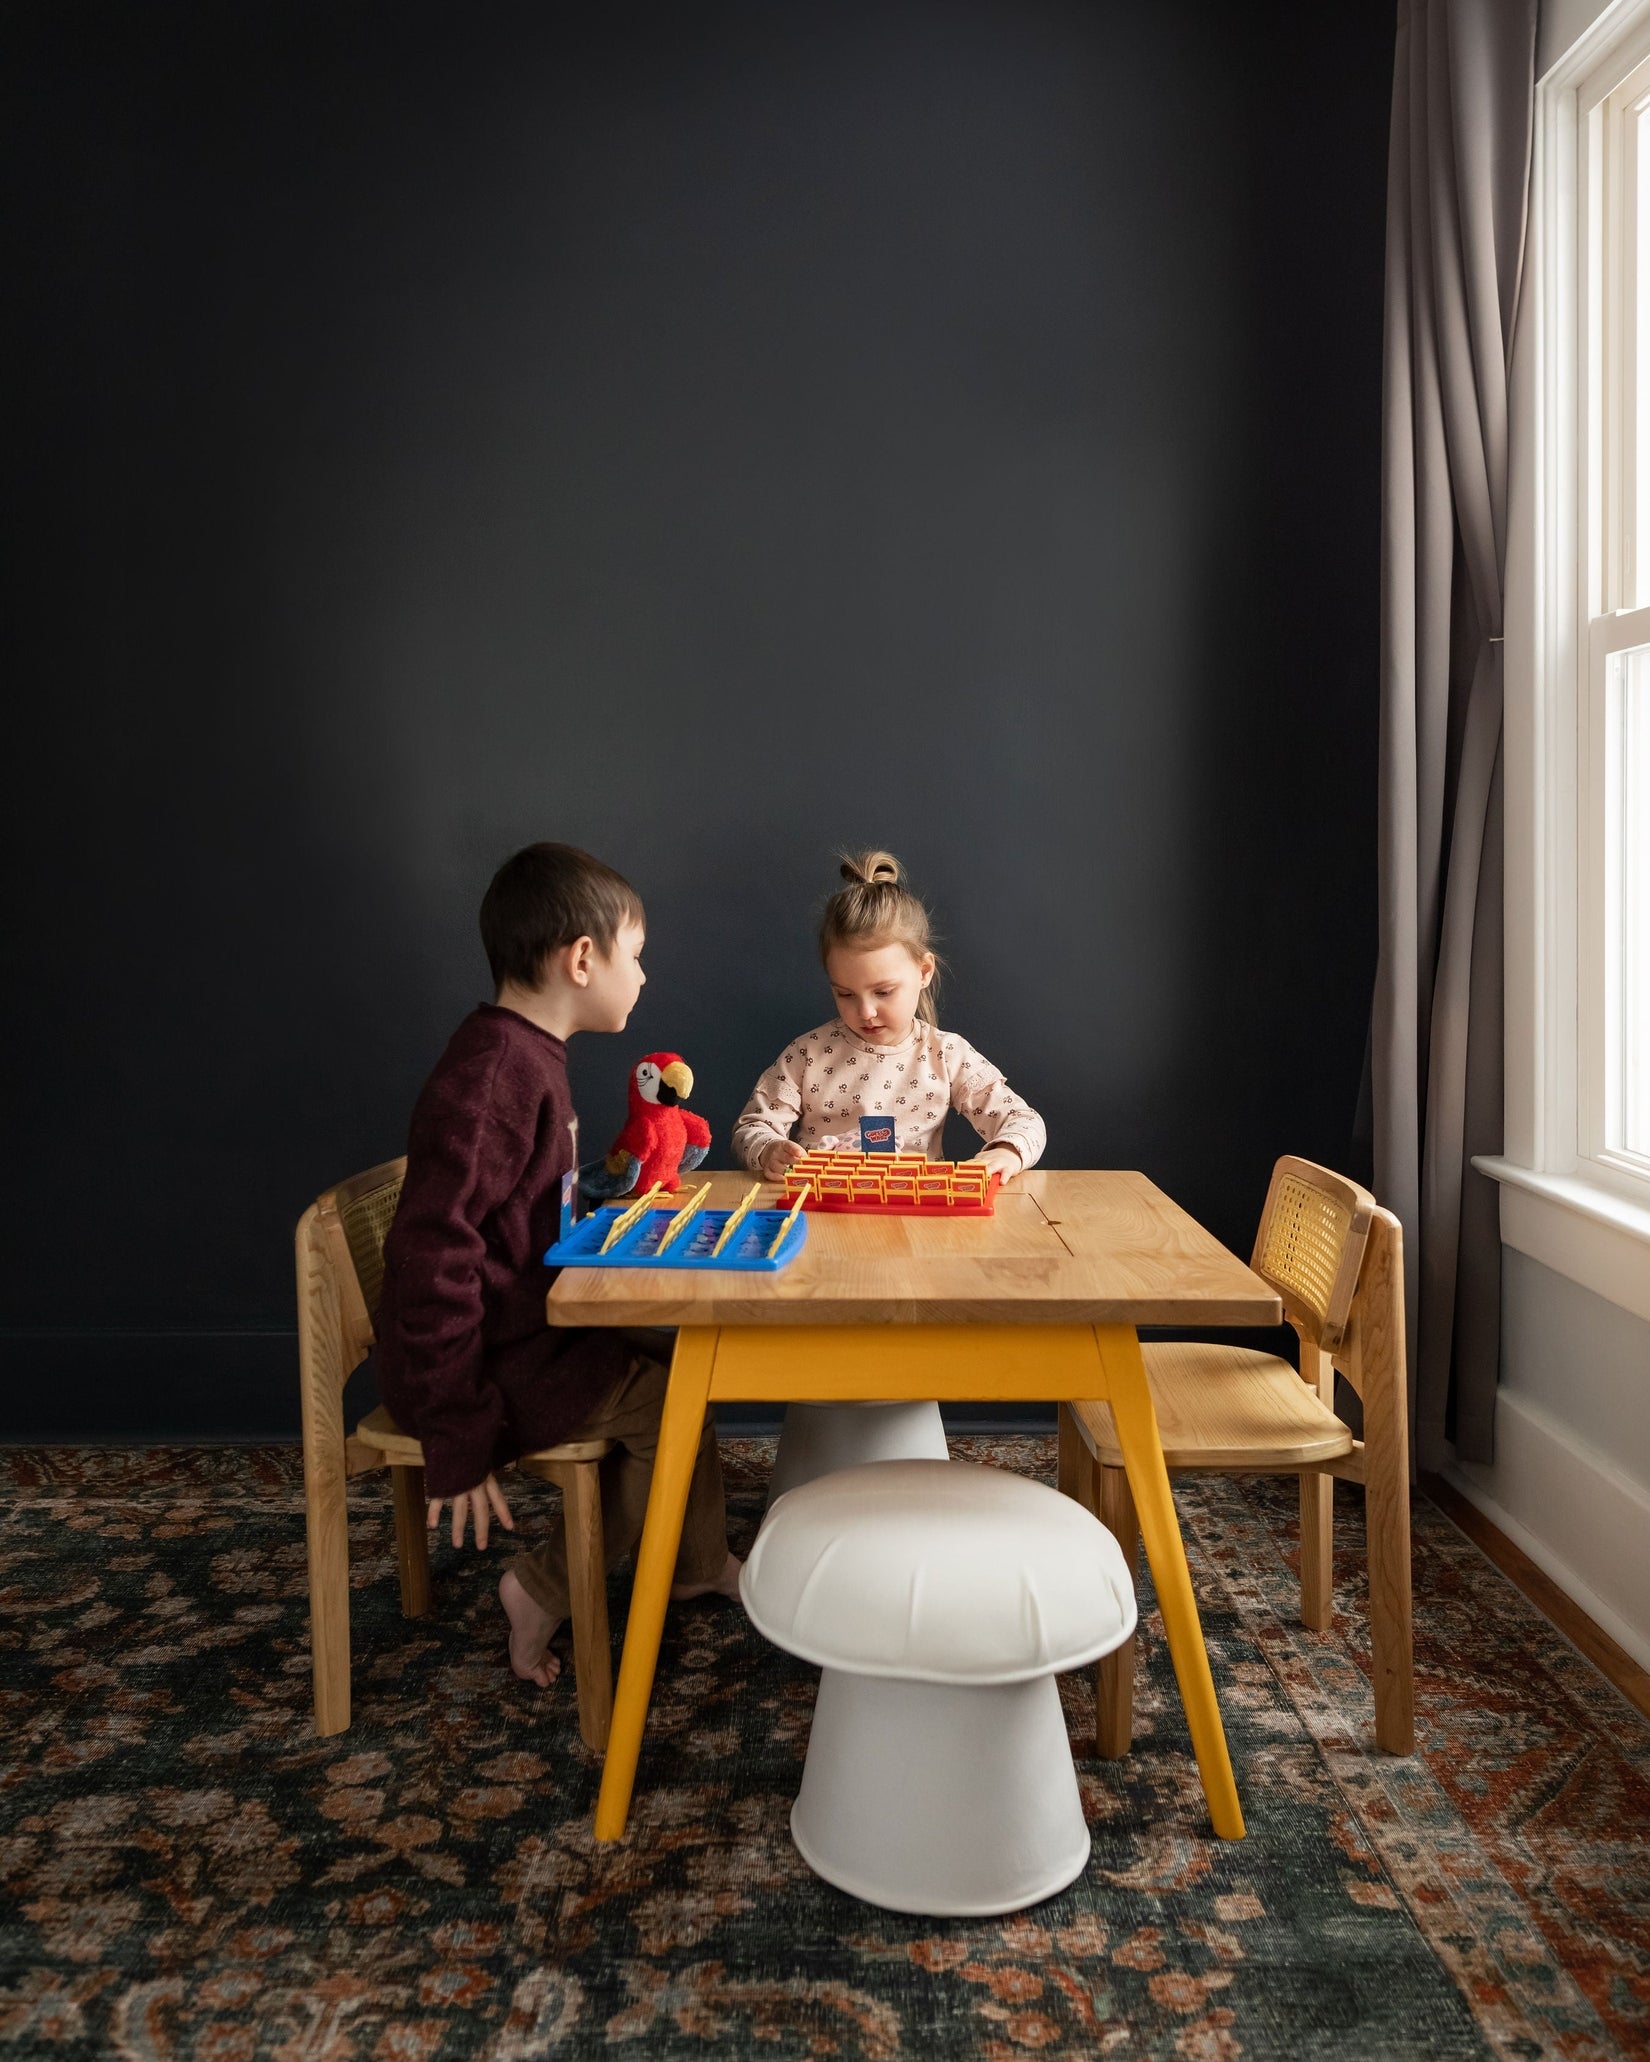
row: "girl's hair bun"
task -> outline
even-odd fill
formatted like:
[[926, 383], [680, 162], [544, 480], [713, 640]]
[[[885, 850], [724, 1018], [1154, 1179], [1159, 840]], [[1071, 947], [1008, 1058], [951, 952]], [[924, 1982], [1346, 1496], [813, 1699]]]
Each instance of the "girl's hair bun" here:
[[[818, 944], [824, 962], [839, 945], [861, 950], [891, 943], [902, 944], [917, 961], [932, 952], [928, 912], [904, 881], [903, 869], [893, 854], [880, 850], [838, 853], [844, 884], [825, 903]], [[936, 979], [930, 979], [920, 992], [916, 1010], [926, 1023], [936, 1025], [935, 1000]]]
[[855, 885], [868, 886], [885, 884], [897, 885], [902, 877], [900, 865], [894, 855], [886, 851], [877, 850], [842, 855], [840, 871], [843, 880]]

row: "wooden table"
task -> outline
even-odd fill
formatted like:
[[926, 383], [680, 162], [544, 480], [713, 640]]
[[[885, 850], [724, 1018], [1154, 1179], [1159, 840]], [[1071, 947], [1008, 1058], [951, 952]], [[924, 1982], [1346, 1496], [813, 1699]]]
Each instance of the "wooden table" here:
[[[999, 1194], [994, 1218], [955, 1220], [810, 1214], [804, 1252], [777, 1275], [591, 1268], [563, 1270], [548, 1294], [551, 1324], [678, 1327], [595, 1822], [597, 1840], [617, 1840], [625, 1828], [694, 1459], [707, 1407], [714, 1401], [840, 1401], [888, 1399], [1110, 1401], [1214, 1830], [1235, 1840], [1244, 1828], [1135, 1327], [1278, 1325], [1283, 1312], [1273, 1291], [1139, 1172], [1031, 1171]], [[709, 1205], [724, 1208], [748, 1188], [749, 1176], [716, 1174]]]

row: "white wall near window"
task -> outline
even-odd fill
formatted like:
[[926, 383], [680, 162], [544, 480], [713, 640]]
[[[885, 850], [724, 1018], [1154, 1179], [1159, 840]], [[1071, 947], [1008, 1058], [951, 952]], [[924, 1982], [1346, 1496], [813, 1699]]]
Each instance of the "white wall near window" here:
[[1650, 1418], [1644, 1407], [1650, 1328], [1515, 1250], [1504, 1254], [1503, 1293], [1504, 1364], [1496, 1416], [1495, 1466], [1460, 1465], [1447, 1471], [1456, 1484], [1642, 1666], [1650, 1667]]

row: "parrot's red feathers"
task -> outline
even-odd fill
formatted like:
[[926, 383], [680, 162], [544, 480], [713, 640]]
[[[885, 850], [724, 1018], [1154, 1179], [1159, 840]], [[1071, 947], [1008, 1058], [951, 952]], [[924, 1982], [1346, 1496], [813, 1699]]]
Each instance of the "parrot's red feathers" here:
[[616, 1154], [622, 1152], [632, 1155], [639, 1159], [646, 1159], [652, 1147], [654, 1128], [649, 1120], [651, 1106], [644, 1106], [642, 1112], [633, 1112], [613, 1142], [611, 1150]]

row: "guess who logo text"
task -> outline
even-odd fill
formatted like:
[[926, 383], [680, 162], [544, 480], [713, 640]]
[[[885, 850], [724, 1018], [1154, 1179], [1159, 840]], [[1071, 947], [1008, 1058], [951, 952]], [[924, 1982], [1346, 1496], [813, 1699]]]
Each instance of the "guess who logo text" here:
[[867, 1115], [860, 1118], [861, 1149], [866, 1153], [894, 1153], [897, 1148], [895, 1127], [891, 1118], [881, 1115]]

